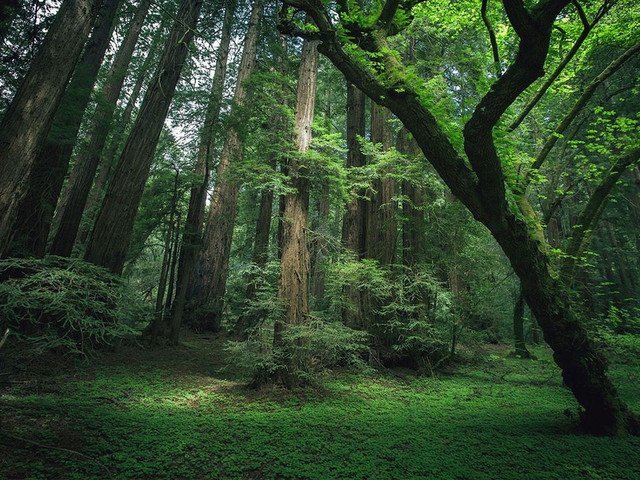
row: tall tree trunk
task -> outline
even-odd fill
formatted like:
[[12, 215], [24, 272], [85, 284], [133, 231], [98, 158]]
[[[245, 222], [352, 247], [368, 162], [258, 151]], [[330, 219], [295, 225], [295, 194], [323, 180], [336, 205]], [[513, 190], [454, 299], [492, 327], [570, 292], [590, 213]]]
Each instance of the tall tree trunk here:
[[[411, 271], [418, 271], [426, 265], [427, 260], [427, 238], [426, 233], [427, 225], [425, 214], [426, 199], [423, 187], [415, 184], [410, 180], [402, 180], [402, 191], [404, 200], [402, 204], [402, 217], [404, 218], [402, 226], [402, 264]], [[423, 156], [417, 144], [408, 130], [404, 128], [398, 133], [397, 146], [398, 151], [408, 156], [411, 162], [416, 161]], [[421, 303], [424, 318], [430, 318], [430, 311], [431, 301], [429, 290], [422, 285], [418, 291], [417, 301]], [[419, 318], [420, 314], [417, 310], [414, 318]]]
[[[278, 299], [283, 307], [282, 318], [274, 325], [274, 350], [282, 350], [286, 366], [277, 372], [278, 380], [290, 389], [300, 383], [299, 373], [307, 368], [308, 359], [300, 351], [299, 346], [292, 348], [283, 337], [287, 327], [308, 324], [309, 306], [309, 289], [310, 257], [308, 239], [309, 201], [309, 169], [305, 162], [291, 158], [289, 166], [289, 177], [296, 192], [286, 194], [283, 221], [283, 235], [281, 265], [278, 289]], [[295, 124], [297, 139], [297, 151], [303, 153], [310, 149], [316, 92], [318, 63], [317, 41], [305, 41], [303, 45], [297, 87]]]
[[[243, 139], [232, 125], [228, 131], [217, 170], [216, 185], [211, 198], [211, 202], [204, 239], [204, 248], [201, 259], [202, 286], [199, 290], [199, 297], [196, 301], [201, 306], [199, 326], [202, 330], [215, 332], [220, 329], [226, 283], [228, 272], [228, 265], [236, 213], [239, 188], [239, 181], [233, 177], [233, 166], [241, 162], [243, 154]], [[256, 53], [260, 22], [263, 14], [264, 0], [255, 0], [253, 5], [239, 69], [234, 97], [234, 105], [241, 106], [245, 103], [246, 92], [244, 84], [253, 71], [256, 63]]]
[[0, 256], [4, 256], [12, 239], [19, 206], [25, 198], [37, 156], [46, 139], [55, 113], [63, 96], [65, 88], [77, 62], [100, 4], [100, 0], [66, 0], [62, 5], [53, 22], [38, 53], [12, 101], [0, 124]]
[[46, 141], [36, 159], [29, 182], [26, 196], [20, 205], [14, 238], [10, 250], [12, 255], [28, 255], [43, 256], [54, 213], [63, 184], [85, 111], [90, 101], [92, 91], [109, 42], [120, 0], [103, 0], [103, 4], [96, 20], [93, 31], [88, 41], [81, 59], [76, 68], [53, 120], [52, 126]]
[[54, 222], [57, 228], [50, 251], [52, 255], [67, 256], [71, 254], [87, 200], [106, 141], [115, 109], [134, 50], [146, 16], [150, 6], [151, 0], [142, 0], [131, 23], [128, 31], [116, 55], [107, 75], [107, 80], [101, 91], [96, 111], [92, 120], [87, 140], [78, 155], [61, 199]]
[[180, 212], [177, 212], [174, 228], [173, 227], [174, 237], [172, 240], [172, 255], [169, 273], [167, 296], [167, 300], [165, 303], [163, 318], [165, 324], [170, 327], [170, 323], [172, 308], [172, 301], [174, 297], [174, 292], [176, 285], [177, 268], [179, 259], [181, 255], [180, 230], [181, 224], [181, 217]]
[[105, 267], [114, 273], [120, 274], [124, 265], [136, 215], [161, 131], [184, 63], [186, 58], [202, 4], [202, 0], [182, 0], [176, 20], [166, 41], [164, 50], [159, 64], [123, 151], [99, 213], [85, 255], [87, 261]]
[[[311, 259], [312, 273], [311, 293], [315, 302], [314, 307], [318, 310], [326, 309], [327, 303], [325, 296], [325, 263], [328, 258], [328, 241], [330, 226], [329, 211], [330, 213], [330, 195], [328, 182], [326, 180], [322, 182], [320, 194], [317, 204], [317, 213], [315, 220], [312, 224], [312, 229], [315, 237], [312, 243]], [[323, 124], [326, 134], [332, 133], [331, 116], [332, 118], [331, 105], [331, 86], [325, 91], [323, 118]]]
[[[365, 137], [365, 94], [347, 81], [347, 168], [365, 166], [366, 158], [362, 152], [358, 137]], [[360, 260], [365, 254], [366, 222], [366, 215], [367, 205], [364, 197], [365, 191], [352, 192], [352, 198], [347, 205], [343, 220], [342, 235], [342, 244], [349, 250], [353, 252], [356, 260]], [[343, 322], [348, 326], [359, 329], [364, 327], [364, 316], [362, 292], [354, 286], [348, 284], [345, 288], [345, 295], [349, 303], [342, 311]]]
[[[413, 267], [423, 265], [427, 259], [426, 230], [426, 223], [424, 207], [426, 206], [425, 194], [422, 188], [409, 180], [403, 180], [402, 189], [404, 200], [402, 206], [402, 212], [405, 219], [402, 228], [402, 261], [405, 266]], [[410, 162], [423, 155], [409, 131], [404, 128], [398, 133], [397, 147], [398, 151], [410, 157]]]
[[[389, 270], [391, 265], [395, 263], [397, 231], [395, 218], [396, 214], [396, 207], [393, 198], [396, 194], [396, 180], [387, 177], [388, 171], [378, 172], [381, 177], [374, 180], [372, 186], [373, 192], [369, 198], [366, 215], [366, 235], [365, 254], [366, 258], [376, 260], [381, 268]], [[388, 348], [394, 337], [385, 324], [385, 318], [378, 313], [382, 306], [381, 299], [375, 297], [371, 294], [365, 294], [364, 299], [364, 315], [367, 320], [367, 328], [371, 334], [374, 354], [378, 363], [386, 361]], [[381, 145], [381, 152], [387, 152], [392, 146], [392, 133], [390, 125], [391, 113], [388, 109], [372, 102], [371, 107], [371, 139], [372, 143]]]
[[[123, 142], [126, 128], [130, 124], [133, 113], [146, 79], [153, 60], [159, 47], [160, 36], [155, 36], [142, 65], [137, 74], [136, 82], [127, 100], [125, 108], [113, 123], [113, 135], [100, 162], [100, 166], [97, 177], [88, 197], [83, 214], [85, 220], [82, 225], [78, 237], [78, 243], [85, 246], [92, 229], [102, 200], [116, 164], [116, 155]], [[161, 25], [160, 32], [164, 30]]]
[[316, 221], [312, 227], [315, 237], [313, 242], [312, 261], [312, 274], [311, 293], [315, 301], [315, 308], [321, 310], [326, 307], [325, 290], [325, 268], [324, 263], [328, 256], [328, 248], [327, 239], [329, 235], [329, 221], [330, 199], [328, 184], [324, 182], [321, 187], [320, 196], [318, 200]]
[[189, 284], [193, 278], [198, 253], [202, 245], [202, 228], [206, 203], [207, 190], [210, 178], [216, 128], [220, 113], [224, 83], [226, 75], [231, 36], [231, 31], [236, 4], [234, 0], [229, 0], [226, 6], [221, 35], [220, 44], [217, 52], [215, 69], [199, 146], [195, 172], [201, 180], [193, 185], [191, 189], [189, 205], [182, 242], [182, 247], [177, 276], [176, 293], [172, 308], [170, 324], [170, 342], [175, 346], [178, 342]]
[[[368, 205], [367, 222], [366, 257], [379, 261], [380, 265], [387, 266], [395, 263], [397, 231], [395, 217], [397, 208], [393, 199], [396, 195], [397, 185], [394, 179], [386, 177], [386, 172], [381, 172], [382, 178], [375, 180], [373, 186], [374, 192]], [[381, 144], [382, 152], [388, 151], [392, 145], [392, 132], [389, 123], [391, 111], [372, 102], [371, 115], [371, 141], [375, 144]]]

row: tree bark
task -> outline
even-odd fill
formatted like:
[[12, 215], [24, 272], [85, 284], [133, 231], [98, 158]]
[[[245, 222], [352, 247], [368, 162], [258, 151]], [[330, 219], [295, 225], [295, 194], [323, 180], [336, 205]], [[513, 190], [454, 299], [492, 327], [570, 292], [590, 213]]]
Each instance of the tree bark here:
[[146, 16], [150, 6], [151, 0], [142, 0], [130, 25], [128, 32], [121, 45], [107, 74], [107, 80], [101, 91], [96, 111], [92, 120], [87, 140], [79, 152], [58, 207], [58, 211], [54, 219], [54, 224], [57, 228], [50, 251], [51, 254], [67, 257], [71, 255], [87, 200], [107, 138], [115, 109], [134, 50]]
[[[402, 189], [404, 200], [402, 206], [402, 212], [404, 219], [402, 227], [402, 261], [405, 266], [414, 267], [423, 265], [427, 259], [426, 231], [427, 225], [424, 208], [426, 204], [425, 193], [421, 186], [415, 184], [409, 180], [403, 180]], [[398, 151], [410, 157], [410, 161], [416, 161], [422, 154], [417, 144], [409, 132], [403, 127], [398, 136], [397, 147]]]
[[[199, 329], [206, 331], [218, 332], [221, 326], [224, 297], [228, 272], [228, 265], [236, 213], [239, 188], [239, 181], [233, 177], [233, 166], [241, 162], [243, 153], [243, 140], [236, 129], [232, 125], [228, 130], [217, 171], [216, 179], [217, 183], [211, 198], [211, 202], [204, 239], [204, 249], [201, 256], [200, 267], [202, 277], [199, 281], [198, 296], [193, 300], [200, 306], [199, 319]], [[263, 12], [264, 0], [254, 0], [249, 25], [245, 40], [234, 97], [234, 104], [240, 107], [244, 104], [246, 93], [244, 84], [253, 71], [256, 63], [257, 40], [259, 35], [259, 26]]]
[[54, 213], [63, 184], [85, 111], [90, 101], [92, 91], [109, 42], [120, 0], [103, 0], [94, 28], [53, 120], [50, 132], [44, 145], [36, 158], [30, 178], [26, 196], [19, 208], [14, 237], [10, 250], [11, 255], [44, 256], [48, 237]]
[[[100, 162], [100, 166], [97, 177], [88, 197], [83, 214], [84, 219], [78, 237], [78, 242], [85, 247], [92, 229], [101, 203], [116, 164], [116, 155], [122, 144], [126, 128], [129, 124], [153, 60], [159, 45], [159, 36], [155, 36], [137, 76], [133, 89], [127, 100], [125, 108], [113, 123], [114, 132], [110, 141]], [[164, 30], [161, 25], [160, 32]]]
[[4, 256], [13, 236], [19, 206], [25, 198], [36, 158], [46, 139], [55, 113], [63, 96], [65, 88], [77, 62], [100, 4], [99, 0], [66, 0], [62, 5], [53, 22], [38, 53], [0, 124], [0, 256]]
[[324, 263], [328, 257], [328, 250], [327, 239], [329, 235], [329, 221], [330, 199], [328, 184], [325, 182], [321, 187], [320, 198], [318, 199], [316, 220], [312, 226], [315, 238], [312, 245], [311, 259], [312, 271], [311, 293], [315, 301], [314, 305], [316, 309], [321, 310], [326, 308], [325, 289], [325, 268]]
[[[284, 337], [287, 327], [308, 324], [309, 306], [309, 291], [310, 257], [308, 238], [309, 204], [309, 170], [305, 162], [292, 158], [289, 165], [289, 176], [295, 192], [286, 195], [283, 219], [283, 233], [281, 267], [278, 289], [278, 299], [283, 308], [282, 318], [274, 325], [274, 350], [281, 350], [285, 366], [277, 372], [277, 380], [289, 389], [301, 383], [300, 372], [306, 370], [308, 359], [300, 350], [303, 340], [293, 348]], [[297, 85], [295, 126], [297, 138], [297, 152], [304, 153], [310, 148], [312, 133], [312, 126], [315, 103], [318, 65], [317, 41], [305, 41], [303, 45]]]
[[202, 4], [202, 0], [182, 0], [177, 18], [167, 39], [163, 53], [151, 84], [146, 94], [130, 135], [122, 153], [95, 224], [85, 255], [85, 260], [104, 267], [117, 274], [122, 272], [136, 215], [157, 144], [182, 68], [186, 58]]
[[[367, 206], [366, 247], [366, 258], [376, 259], [380, 265], [388, 266], [396, 262], [396, 243], [397, 237], [396, 216], [397, 208], [394, 198], [397, 194], [397, 185], [395, 180], [386, 176], [387, 172], [381, 172], [382, 178], [375, 180], [373, 184], [373, 193]], [[389, 123], [391, 111], [372, 102], [371, 115], [371, 141], [375, 144], [381, 144], [382, 152], [388, 151], [392, 145], [392, 132]]]
[[[358, 137], [365, 137], [365, 94], [347, 81], [347, 168], [360, 167], [366, 165], [366, 157], [362, 152]], [[366, 219], [367, 203], [365, 199], [365, 191], [361, 190], [351, 193], [352, 197], [347, 205], [343, 220], [342, 233], [342, 244], [353, 253], [356, 260], [362, 259], [365, 253], [366, 245]], [[347, 285], [344, 292], [349, 304], [342, 311], [342, 317], [345, 325], [361, 330], [364, 326], [364, 316], [362, 292], [354, 286]]]
[[189, 205], [182, 242], [182, 249], [177, 274], [176, 295], [172, 307], [169, 336], [171, 344], [177, 345], [189, 286], [194, 274], [198, 252], [202, 246], [202, 229], [206, 204], [207, 189], [210, 179], [212, 158], [215, 140], [215, 135], [221, 109], [223, 90], [226, 75], [231, 36], [231, 31], [236, 4], [234, 0], [230, 0], [226, 5], [219, 48], [217, 52], [215, 69], [204, 124], [202, 130], [195, 172], [202, 179], [191, 187]]

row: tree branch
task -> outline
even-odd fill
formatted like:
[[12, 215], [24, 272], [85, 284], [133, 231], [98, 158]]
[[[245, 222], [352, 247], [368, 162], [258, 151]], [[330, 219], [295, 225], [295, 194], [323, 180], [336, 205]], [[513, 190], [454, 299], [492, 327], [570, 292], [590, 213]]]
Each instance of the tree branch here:
[[578, 261], [589, 244], [594, 227], [601, 216], [608, 202], [610, 193], [625, 170], [640, 159], [640, 147], [635, 147], [622, 155], [618, 158], [607, 174], [598, 185], [580, 214], [569, 241], [565, 257], [560, 270], [560, 274], [566, 285], [570, 285], [574, 276]]
[[532, 165], [529, 173], [524, 179], [525, 189], [531, 179], [531, 172], [539, 169], [547, 158], [551, 150], [582, 109], [594, 94], [598, 86], [623, 66], [626, 61], [627, 61], [640, 51], [640, 41], [628, 49], [621, 55], [609, 64], [599, 75], [595, 77], [569, 112], [564, 118], [553, 134], [548, 138]]
[[526, 117], [537, 104], [567, 65], [573, 58], [579, 50], [581, 46], [592, 30], [602, 17], [611, 7], [604, 9], [604, 6], [610, 3], [606, 0], [591, 24], [588, 21], [584, 12], [576, 0], [571, 2], [576, 8], [584, 27], [582, 32], [576, 40], [572, 48], [562, 60], [549, 77], [538, 90], [534, 96], [527, 104], [523, 110], [507, 129], [510, 132], [514, 130], [523, 122]]
[[498, 46], [495, 31], [494, 31], [487, 15], [487, 8], [488, 0], [482, 0], [481, 13], [482, 19], [488, 32], [492, 50], [493, 59], [496, 71], [496, 77], [499, 78], [502, 76], [502, 69], [500, 64], [500, 60]]

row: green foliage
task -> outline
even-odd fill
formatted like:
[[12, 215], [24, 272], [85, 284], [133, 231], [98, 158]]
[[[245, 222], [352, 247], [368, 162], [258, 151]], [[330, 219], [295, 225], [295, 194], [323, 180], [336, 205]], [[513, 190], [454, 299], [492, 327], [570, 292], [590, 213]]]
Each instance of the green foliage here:
[[[506, 357], [506, 349], [492, 349], [483, 363], [461, 368], [457, 375], [438, 378], [418, 378], [408, 375], [361, 376], [348, 373], [337, 374], [320, 389], [301, 389], [291, 392], [274, 387], [255, 391], [242, 388], [241, 378], [218, 371], [226, 355], [219, 342], [191, 337], [178, 349], [147, 350], [131, 349], [74, 373], [77, 382], [69, 382], [68, 371], [49, 378], [49, 391], [34, 391], [32, 384], [20, 383], [0, 389], [0, 414], [3, 419], [3, 432], [48, 445], [71, 449], [95, 459], [2, 438], [3, 448], [0, 470], [8, 478], [63, 478], [71, 480], [103, 480], [109, 477], [99, 462], [107, 467], [117, 479], [286, 479], [397, 479], [480, 480], [510, 479], [605, 480], [636, 479], [640, 473], [637, 460], [640, 438], [611, 439], [581, 435], [576, 432], [575, 402], [567, 391], [547, 349], [535, 350], [540, 361], [526, 363]], [[621, 396], [635, 409], [640, 397], [638, 369], [616, 364], [611, 371], [619, 380]]]
[[147, 321], [147, 313], [140, 305], [140, 301], [132, 295], [119, 278], [112, 275], [105, 270], [77, 259], [50, 256], [43, 259], [17, 259], [11, 258], [0, 261], [0, 302], [3, 306], [0, 316], [3, 325], [10, 329], [14, 336], [35, 352], [54, 350], [76, 355], [85, 355], [95, 349], [134, 334], [139, 326]]
[[368, 305], [374, 306], [370, 311], [371, 317], [366, 319], [368, 329], [372, 335], [372, 344], [386, 363], [401, 363], [423, 370], [442, 362], [448, 355], [451, 315], [451, 294], [433, 275], [428, 266], [412, 268], [395, 265], [393, 274], [389, 269], [380, 267], [375, 260], [365, 259], [358, 261], [343, 258], [329, 266], [327, 281], [327, 296], [331, 298], [333, 312], [338, 318], [343, 310], [354, 310], [354, 306], [348, 292], [348, 287], [357, 288]]
[[[364, 360], [368, 351], [368, 334], [348, 328], [339, 322], [312, 317], [306, 325], [287, 326], [286, 330], [281, 334], [281, 345], [273, 347], [274, 323], [262, 322], [252, 329], [247, 340], [226, 342], [225, 350], [228, 354], [229, 366], [244, 373], [247, 378], [271, 378], [281, 369], [295, 369], [291, 373], [303, 383], [307, 385], [317, 385], [328, 379], [328, 373], [337, 367], [348, 366], [360, 371], [367, 371], [368, 367]], [[303, 358], [306, 362], [299, 362]]]

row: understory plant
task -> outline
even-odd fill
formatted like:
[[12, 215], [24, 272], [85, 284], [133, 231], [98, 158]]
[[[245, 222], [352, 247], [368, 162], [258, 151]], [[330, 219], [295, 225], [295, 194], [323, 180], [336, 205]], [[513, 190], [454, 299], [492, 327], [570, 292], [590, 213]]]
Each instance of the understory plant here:
[[18, 341], [33, 353], [52, 351], [68, 354], [85, 355], [102, 346], [108, 345], [133, 334], [148, 320], [147, 313], [139, 300], [133, 297], [120, 278], [111, 274], [104, 269], [78, 259], [49, 256], [43, 259], [31, 258], [9, 258], [0, 260], [0, 303], [3, 307], [0, 312], [0, 323], [3, 332], [9, 331], [8, 339]]

